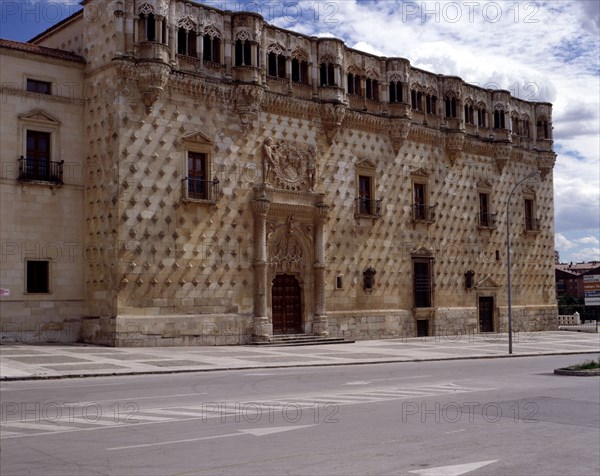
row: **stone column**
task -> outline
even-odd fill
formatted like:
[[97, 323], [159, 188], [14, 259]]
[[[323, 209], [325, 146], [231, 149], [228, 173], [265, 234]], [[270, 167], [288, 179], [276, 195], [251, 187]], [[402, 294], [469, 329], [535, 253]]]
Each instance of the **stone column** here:
[[254, 221], [254, 299], [253, 337], [254, 341], [269, 341], [272, 334], [272, 324], [270, 324], [267, 314], [267, 268], [266, 219], [271, 202], [264, 196], [252, 202]]
[[198, 59], [199, 57], [201, 68], [203, 65], [203, 56], [204, 56], [203, 52], [204, 42], [204, 38], [202, 34], [198, 33], [197, 32], [196, 41], [196, 52]]
[[329, 207], [322, 203], [317, 205], [317, 212], [315, 220], [314, 243], [314, 247], [315, 261], [313, 266], [314, 282], [314, 293], [315, 311], [313, 321], [313, 334], [321, 336], [329, 336], [328, 325], [328, 320], [326, 314], [325, 291], [325, 254], [324, 231], [324, 223], [327, 217]]
[[140, 16], [136, 15], [133, 18], [133, 42], [136, 43], [140, 42], [139, 21]]
[[163, 21], [164, 21], [163, 17], [157, 15], [156, 17], [155, 15], [155, 41], [161, 44], [163, 44]]
[[122, 55], [125, 50], [125, 41], [124, 34], [125, 36], [124, 27], [124, 12], [119, 8], [114, 11], [115, 19], [116, 41], [116, 55]]

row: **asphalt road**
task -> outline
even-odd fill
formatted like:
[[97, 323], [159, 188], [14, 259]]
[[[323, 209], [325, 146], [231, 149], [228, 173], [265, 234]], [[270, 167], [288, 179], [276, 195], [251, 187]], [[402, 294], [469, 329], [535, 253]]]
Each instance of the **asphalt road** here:
[[590, 355], [521, 358], [236, 371], [189, 374], [9, 382], [1, 383], [1, 475], [206, 475], [221, 474], [252, 475], [372, 475], [595, 475], [600, 473], [600, 378], [555, 376], [552, 369], [582, 361]]

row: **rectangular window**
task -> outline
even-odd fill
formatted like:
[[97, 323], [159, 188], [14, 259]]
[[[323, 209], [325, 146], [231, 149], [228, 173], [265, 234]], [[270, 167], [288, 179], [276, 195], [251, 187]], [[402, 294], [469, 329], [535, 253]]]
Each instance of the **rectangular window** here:
[[308, 84], [308, 63], [305, 61], [301, 61], [297, 59], [292, 59], [292, 81], [297, 83]]
[[26, 293], [49, 293], [49, 261], [33, 260], [26, 260]]
[[27, 86], [26, 84], [27, 91], [36, 93], [45, 94], [51, 94], [51, 83], [49, 82], [43, 81], [27, 78]]
[[525, 199], [524, 203], [525, 205], [525, 225], [527, 231], [537, 231], [539, 227], [537, 221], [535, 214], [534, 199]]
[[211, 183], [209, 183], [207, 167], [207, 154], [198, 152], [188, 152], [188, 198], [205, 200], [209, 199], [209, 190]]
[[480, 226], [485, 227], [490, 227], [489, 201], [489, 195], [485, 193], [479, 193], [480, 217]]
[[372, 186], [371, 177], [367, 176], [359, 175], [359, 214], [372, 215]]
[[425, 308], [432, 307], [432, 285], [431, 260], [425, 260], [421, 261], [413, 261], [414, 281], [413, 285], [414, 289], [414, 300], [416, 308]]
[[26, 137], [25, 177], [34, 180], [48, 180], [50, 177], [50, 134], [51, 133], [31, 130], [27, 130]]
[[414, 209], [414, 218], [418, 220], [426, 220], [426, 188], [425, 184], [419, 183], [415, 183], [413, 191]]

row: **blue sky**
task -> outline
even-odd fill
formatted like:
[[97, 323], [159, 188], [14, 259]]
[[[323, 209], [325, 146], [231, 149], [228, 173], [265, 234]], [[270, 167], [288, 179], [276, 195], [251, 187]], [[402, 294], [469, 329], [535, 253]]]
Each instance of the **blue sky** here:
[[[348, 46], [376, 54], [408, 58], [413, 66], [437, 73], [460, 76], [468, 82], [511, 90], [515, 95], [532, 100], [553, 102], [554, 108], [554, 139], [558, 157], [554, 172], [555, 190], [555, 243], [563, 261], [600, 260], [600, 25], [599, 2], [594, 0], [508, 1], [453, 1], [355, 0], [263, 1], [259, 2], [216, 0], [205, 2], [221, 9], [259, 11], [271, 24], [316, 36], [333, 36], [343, 39]], [[24, 42], [80, 8], [78, 1], [21, 0], [1, 0], [0, 37]]]

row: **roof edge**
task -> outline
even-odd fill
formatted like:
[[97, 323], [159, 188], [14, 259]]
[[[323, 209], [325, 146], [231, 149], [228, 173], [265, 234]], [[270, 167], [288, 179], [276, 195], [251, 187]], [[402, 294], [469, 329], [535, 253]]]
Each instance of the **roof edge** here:
[[55, 32], [64, 28], [69, 24], [79, 20], [81, 17], [82, 19], [84, 10], [82, 7], [81, 9], [72, 14], [55, 24], [51, 26], [42, 32], [27, 41], [27, 43], [35, 44], [46, 37], [49, 36]]

